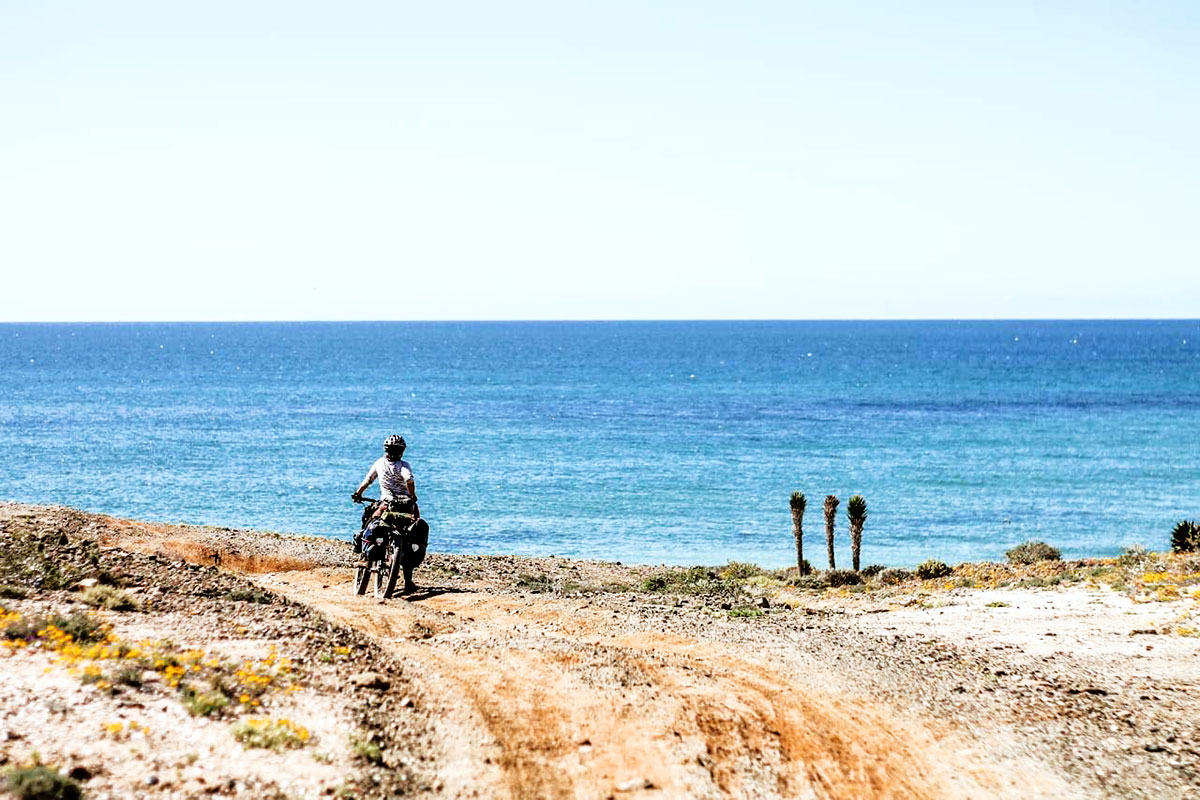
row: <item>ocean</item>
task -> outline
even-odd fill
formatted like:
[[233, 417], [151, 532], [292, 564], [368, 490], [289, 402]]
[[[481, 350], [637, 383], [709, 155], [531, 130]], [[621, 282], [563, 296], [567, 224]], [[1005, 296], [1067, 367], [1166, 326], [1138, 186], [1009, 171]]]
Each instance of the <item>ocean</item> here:
[[1200, 321], [738, 322], [0, 324], [0, 499], [72, 506], [120, 516], [349, 538], [360, 513], [349, 497], [391, 432], [405, 435], [433, 551], [571, 556], [636, 563], [719, 564], [733, 559], [780, 567], [795, 559], [787, 497], [795, 490], [807, 493], [806, 552], [818, 567], [824, 561], [822, 502], [826, 493], [839, 495], [838, 561], [849, 563], [845, 501], [856, 492], [868, 500], [862, 562], [893, 565], [1003, 558], [1004, 550], [1027, 539], [1047, 540], [1069, 557], [1114, 555], [1133, 543], [1164, 550], [1174, 521], [1200, 517]]

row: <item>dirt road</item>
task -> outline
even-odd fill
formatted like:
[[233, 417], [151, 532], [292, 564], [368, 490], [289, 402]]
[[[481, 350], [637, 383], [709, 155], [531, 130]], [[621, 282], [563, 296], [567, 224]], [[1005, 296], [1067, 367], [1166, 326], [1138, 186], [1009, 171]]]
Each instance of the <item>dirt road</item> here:
[[861, 699], [819, 688], [798, 673], [799, 663], [764, 662], [755, 652], [699, 637], [672, 634], [641, 623], [640, 617], [591, 599], [548, 596], [506, 596], [471, 590], [431, 590], [407, 600], [376, 601], [351, 594], [349, 570], [327, 568], [260, 575], [260, 584], [374, 636], [399, 659], [443, 723], [446, 789], [451, 795], [566, 798], [639, 797], [927, 797], [1062, 796], [1061, 785], [1041, 769], [1028, 764], [1019, 790], [994, 763], [965, 751], [968, 745], [947, 731], [937, 732], [925, 721], [895, 717]]
[[[394, 776], [412, 795], [461, 798], [808, 797], [833, 798], [1054, 797], [1187, 798], [1200, 796], [1200, 677], [1195, 669], [1200, 640], [1190, 634], [1198, 563], [1154, 557], [1138, 572], [1115, 572], [1141, 594], [1136, 599], [1089, 580], [1121, 565], [1060, 565], [1077, 583], [1053, 588], [964, 588], [914, 580], [903, 586], [873, 585], [858, 593], [799, 589], [747, 565], [681, 570], [547, 557], [432, 555], [417, 575], [423, 592], [383, 602], [351, 594], [348, 546], [332, 539], [120, 520], [63, 509], [0, 504], [0, 527], [73, 557], [82, 570], [108, 571], [170, 620], [192, 618], [192, 596], [206, 598], [212, 615], [227, 614], [218, 598], [254, 596], [227, 583], [248, 580], [317, 612], [296, 634], [293, 611], [263, 605], [254, 624], [238, 629], [284, 649], [308, 647], [316, 634], [346, 642], [343, 668], [384, 672], [383, 695], [348, 686], [346, 692], [373, 708], [396, 708], [365, 727], [379, 734], [384, 759], [358, 781], [365, 796], [388, 796], [381, 782]], [[91, 566], [75, 542], [99, 541], [101, 562]], [[962, 564], [962, 582], [1003, 568]], [[1179, 574], [1175, 596], [1163, 588], [1164, 567]]]

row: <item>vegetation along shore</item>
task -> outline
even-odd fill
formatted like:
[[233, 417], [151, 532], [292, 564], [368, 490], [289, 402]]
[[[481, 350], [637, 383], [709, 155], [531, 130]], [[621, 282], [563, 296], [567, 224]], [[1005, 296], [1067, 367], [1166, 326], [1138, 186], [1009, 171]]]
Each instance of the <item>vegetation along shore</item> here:
[[421, 592], [385, 601], [352, 594], [350, 549], [344, 541], [124, 520], [67, 509], [0, 502], [0, 786], [16, 797], [501, 797], [832, 797], [1181, 797], [1200, 796], [1200, 554], [1133, 551], [1115, 559], [1041, 560], [1047, 553], [1016, 554], [1012, 563], [931, 564], [923, 570], [764, 570], [747, 563], [677, 569], [551, 558], [432, 554], [417, 576]]

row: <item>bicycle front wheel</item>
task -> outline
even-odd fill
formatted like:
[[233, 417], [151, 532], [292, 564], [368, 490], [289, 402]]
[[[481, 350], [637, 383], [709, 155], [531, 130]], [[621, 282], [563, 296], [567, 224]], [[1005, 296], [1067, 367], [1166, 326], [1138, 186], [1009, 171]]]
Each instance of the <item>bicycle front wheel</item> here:
[[398, 540], [389, 545], [388, 554], [389, 559], [387, 580], [383, 595], [385, 599], [392, 597], [402, 568], [403, 555], [400, 549], [400, 544]]
[[361, 562], [356, 565], [353, 587], [356, 595], [362, 595], [366, 592], [372, 572], [372, 564], [369, 562]]

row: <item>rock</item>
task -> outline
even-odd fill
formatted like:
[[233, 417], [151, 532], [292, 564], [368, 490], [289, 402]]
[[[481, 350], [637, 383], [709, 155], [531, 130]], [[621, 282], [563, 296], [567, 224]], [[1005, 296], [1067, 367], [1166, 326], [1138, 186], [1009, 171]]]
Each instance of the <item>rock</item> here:
[[157, 775], [152, 774], [144, 777], [143, 783], [147, 786], [155, 786], [159, 783], [159, 779]]
[[81, 765], [77, 765], [69, 771], [68, 776], [75, 781], [84, 782], [90, 780], [93, 776], [92, 771], [85, 766]]
[[405, 696], [400, 702], [400, 706], [404, 708], [410, 708], [414, 706], [414, 702], [411, 697]]
[[654, 784], [650, 780], [643, 778], [639, 778], [620, 783], [614, 787], [617, 792], [630, 792], [642, 789], [650, 789], [654, 788]]
[[758, 604], [760, 608], [767, 609], [771, 608], [771, 603], [767, 597], [761, 597]]
[[88, 589], [98, 585], [99, 584], [99, 580], [95, 578], [88, 578], [79, 581], [70, 587], [70, 591], [80, 591]]
[[382, 675], [376, 672], [370, 671], [365, 671], [351, 676], [349, 680], [352, 685], [362, 688], [377, 690], [387, 690], [390, 686], [390, 682]]

